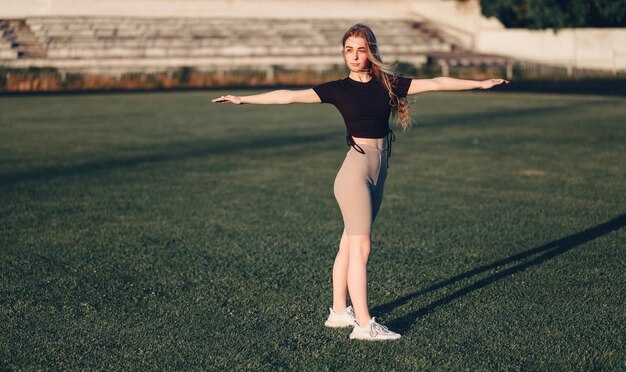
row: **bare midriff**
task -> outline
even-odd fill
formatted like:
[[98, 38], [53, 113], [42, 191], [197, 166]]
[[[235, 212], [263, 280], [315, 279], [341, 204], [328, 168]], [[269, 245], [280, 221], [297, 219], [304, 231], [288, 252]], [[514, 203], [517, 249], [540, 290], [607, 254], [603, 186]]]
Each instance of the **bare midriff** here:
[[358, 144], [363, 144], [379, 148], [380, 149], [384, 149], [385, 147], [385, 138], [362, 138], [353, 136], [354, 142]]

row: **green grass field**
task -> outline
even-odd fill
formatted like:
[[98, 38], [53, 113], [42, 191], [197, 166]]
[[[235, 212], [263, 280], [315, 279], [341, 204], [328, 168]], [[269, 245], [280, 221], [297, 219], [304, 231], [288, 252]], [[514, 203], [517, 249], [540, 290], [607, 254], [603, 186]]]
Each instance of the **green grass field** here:
[[347, 151], [342, 117], [331, 105], [234, 106], [209, 103], [216, 95], [254, 92], [212, 92], [10, 97], [0, 98], [0, 247], [0, 360], [2, 369], [118, 369], [412, 370], [625, 369], [626, 354], [626, 98], [508, 93], [500, 92], [435, 93], [419, 96], [411, 106], [416, 126], [405, 133], [397, 130], [382, 209], [376, 222], [368, 271], [371, 310], [380, 322], [403, 334], [402, 340], [386, 344], [349, 341], [349, 331], [323, 328], [331, 301], [331, 269], [342, 227], [341, 216], [332, 193], [334, 177]]

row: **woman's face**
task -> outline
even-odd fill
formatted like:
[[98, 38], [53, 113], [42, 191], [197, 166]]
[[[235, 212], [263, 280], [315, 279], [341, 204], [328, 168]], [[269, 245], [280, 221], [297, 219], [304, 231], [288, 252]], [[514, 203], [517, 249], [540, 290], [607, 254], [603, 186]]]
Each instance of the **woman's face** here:
[[346, 40], [344, 44], [343, 53], [346, 64], [351, 71], [357, 72], [367, 70], [370, 62], [368, 61], [367, 56], [366, 42], [363, 38], [359, 37], [355, 37], [351, 36]]

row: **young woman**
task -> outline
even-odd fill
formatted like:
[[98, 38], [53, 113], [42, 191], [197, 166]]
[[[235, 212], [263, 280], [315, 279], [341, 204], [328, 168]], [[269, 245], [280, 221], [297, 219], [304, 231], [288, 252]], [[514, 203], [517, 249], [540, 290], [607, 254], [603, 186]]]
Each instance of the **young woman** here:
[[[212, 102], [248, 104], [331, 103], [340, 111], [347, 129], [347, 143], [350, 148], [334, 182], [334, 193], [343, 217], [344, 227], [333, 269], [333, 302], [325, 327], [354, 327], [350, 335], [350, 339], [381, 340], [399, 339], [400, 335], [379, 324], [370, 316], [368, 308], [366, 268], [371, 247], [371, 228], [382, 202], [384, 184], [387, 174], [388, 162], [394, 137], [388, 123], [390, 114], [398, 125], [406, 130], [411, 123], [407, 95], [431, 91], [486, 89], [509, 81], [501, 79], [491, 79], [483, 81], [463, 80], [445, 77], [429, 79], [413, 79], [396, 75], [391, 65], [383, 63], [379, 54], [375, 35], [368, 26], [359, 23], [349, 28], [342, 38], [344, 60], [350, 71], [346, 78], [324, 83], [309, 89], [299, 90], [276, 90], [261, 94], [245, 96], [228, 95], [215, 98]], [[347, 306], [347, 295], [349, 291], [352, 306]]]

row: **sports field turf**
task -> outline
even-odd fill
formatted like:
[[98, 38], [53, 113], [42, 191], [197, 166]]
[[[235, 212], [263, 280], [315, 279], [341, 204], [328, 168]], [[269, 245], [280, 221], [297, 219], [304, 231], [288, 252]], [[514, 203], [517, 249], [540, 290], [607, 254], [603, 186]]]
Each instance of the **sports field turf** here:
[[626, 99], [617, 97], [549, 95], [500, 92], [435, 93], [419, 96], [411, 106], [416, 126], [408, 132], [396, 131], [383, 205], [375, 226], [368, 272], [371, 310], [381, 323], [404, 335], [400, 341], [385, 343], [348, 341], [349, 331], [323, 328], [331, 298], [331, 268], [343, 224], [332, 193], [333, 180], [347, 150], [341, 117], [332, 105], [302, 104], [265, 106], [212, 104], [209, 99], [225, 94], [253, 94], [249, 91], [63, 96], [0, 97], [0, 265], [0, 360], [2, 369], [187, 369], [408, 370], [625, 369], [626, 355]]

